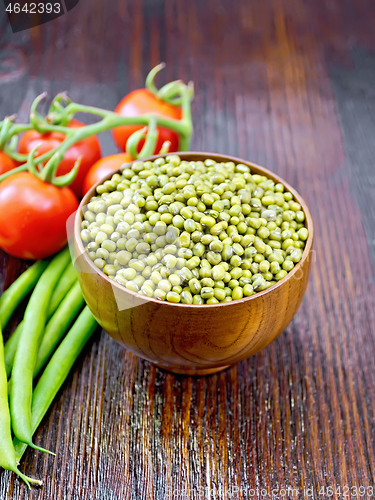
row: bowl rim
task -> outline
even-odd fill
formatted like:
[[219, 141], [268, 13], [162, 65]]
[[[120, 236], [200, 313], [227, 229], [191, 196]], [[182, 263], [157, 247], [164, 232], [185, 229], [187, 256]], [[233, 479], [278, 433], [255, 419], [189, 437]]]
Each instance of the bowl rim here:
[[273, 180], [283, 184], [293, 195], [296, 200], [301, 205], [306, 218], [306, 223], [309, 233], [307, 244], [303, 252], [302, 259], [284, 278], [265, 290], [258, 292], [251, 296], [242, 298], [231, 302], [221, 302], [217, 304], [187, 304], [164, 301], [144, 296], [130, 290], [108, 277], [104, 272], [97, 268], [88, 256], [83, 244], [80, 233], [81, 231], [80, 226], [83, 216], [83, 208], [89, 203], [89, 199], [94, 196], [97, 187], [117, 173], [121, 173], [121, 168], [109, 174], [98, 182], [85, 194], [80, 203], [75, 215], [74, 228], [74, 239], [84, 259], [95, 272], [112, 286], [114, 286], [121, 292], [125, 292], [137, 299], [142, 299], [146, 302], [151, 302], [160, 305], [170, 306], [180, 308], [197, 308], [203, 310], [208, 307], [214, 308], [217, 307], [229, 306], [259, 299], [281, 287], [294, 277], [304, 263], [309, 257], [313, 244], [313, 234], [314, 234], [312, 217], [306, 203], [299, 193], [287, 182], [282, 178], [273, 172], [253, 162], [234, 156], [211, 152], [197, 151], [184, 151], [178, 152], [154, 155], [140, 160], [135, 160], [125, 165], [130, 165], [136, 161], [152, 161], [158, 158], [168, 156], [172, 154], [180, 156], [182, 159], [194, 156], [200, 157], [206, 159], [216, 159], [215, 161], [224, 161], [237, 163], [241, 163], [250, 167], [258, 170]]

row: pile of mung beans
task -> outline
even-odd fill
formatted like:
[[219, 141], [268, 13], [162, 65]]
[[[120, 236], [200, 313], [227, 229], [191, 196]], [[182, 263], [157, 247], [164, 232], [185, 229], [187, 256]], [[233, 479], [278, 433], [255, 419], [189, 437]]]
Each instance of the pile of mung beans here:
[[238, 300], [266, 289], [285, 277], [301, 259], [308, 235], [304, 222], [305, 216], [301, 206], [283, 186], [262, 175], [252, 174], [248, 166], [231, 162], [218, 163], [211, 159], [200, 161], [184, 161], [176, 154], [150, 161], [136, 161], [123, 167], [122, 174], [115, 174], [96, 189], [97, 193], [86, 206], [81, 227], [81, 237], [88, 255], [95, 265], [109, 277], [130, 290], [144, 296], [174, 303], [203, 305]]

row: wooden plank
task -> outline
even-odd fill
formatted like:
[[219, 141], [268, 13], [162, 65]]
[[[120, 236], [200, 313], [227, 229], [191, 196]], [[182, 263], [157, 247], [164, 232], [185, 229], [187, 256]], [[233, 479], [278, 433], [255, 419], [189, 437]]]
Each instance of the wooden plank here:
[[[21, 463], [21, 469], [46, 481], [43, 487], [29, 494], [19, 480], [4, 471], [0, 471], [0, 498], [125, 500], [129, 499], [204, 498], [226, 498], [219, 491], [235, 492], [238, 487], [238, 498], [272, 498], [272, 489], [291, 488], [288, 498], [307, 498], [307, 487], [319, 499], [321, 487], [373, 486], [375, 462], [373, 437], [375, 429], [374, 310], [374, 193], [375, 171], [372, 164], [375, 127], [373, 118], [374, 88], [375, 11], [368, 0], [270, 0], [259, 2], [216, 0], [180, 2], [176, 0], [82, 1], [70, 13], [42, 27], [14, 35], [6, 27], [1, 32], [0, 115], [15, 112], [24, 120], [33, 97], [46, 89], [52, 95], [66, 89], [76, 101], [113, 108], [125, 93], [142, 84], [147, 70], [163, 59], [168, 65], [161, 82], [178, 78], [195, 81], [196, 95], [193, 108], [195, 125], [193, 148], [235, 154], [271, 168], [298, 189], [309, 205], [316, 226], [316, 256], [306, 297], [297, 315], [281, 337], [262, 352], [220, 374], [205, 378], [177, 377], [157, 369], [120, 348], [103, 332], [83, 352], [36, 435], [36, 442], [57, 452], [56, 458], [29, 451]], [[26, 266], [0, 252], [0, 290], [6, 288]], [[102, 139], [105, 153], [115, 151], [109, 133]], [[21, 316], [20, 310], [6, 333], [7, 337]]]

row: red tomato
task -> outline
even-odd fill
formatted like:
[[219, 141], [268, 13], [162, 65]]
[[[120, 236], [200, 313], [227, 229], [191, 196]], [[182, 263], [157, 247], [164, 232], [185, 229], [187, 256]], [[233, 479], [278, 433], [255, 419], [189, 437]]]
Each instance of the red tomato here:
[[[152, 113], [160, 117], [179, 120], [181, 119], [182, 113], [180, 108], [169, 104], [160, 100], [147, 89], [138, 89], [125, 96], [116, 107], [115, 112], [125, 117], [131, 117], [143, 115], [148, 113]], [[167, 128], [158, 127], [159, 135], [154, 154], [157, 154], [165, 141], [171, 141], [170, 152], [178, 151], [179, 145], [179, 134]], [[144, 127], [136, 125], [128, 125], [115, 128], [113, 132], [114, 139], [117, 145], [122, 151], [126, 151], [126, 143], [131, 134]], [[140, 142], [138, 150], [139, 153], [144, 143], [144, 140]]]
[[117, 171], [124, 163], [128, 163], [134, 161], [129, 154], [125, 153], [120, 153], [110, 156], [104, 157], [97, 161], [91, 168], [87, 174], [84, 180], [83, 187], [83, 196], [98, 182], [109, 174]]
[[13, 169], [17, 166], [16, 162], [4, 153], [5, 152], [0, 151], [0, 175], [1, 175]]
[[78, 209], [78, 199], [69, 187], [59, 188], [51, 184], [46, 183], [28, 172], [21, 172], [10, 176], [0, 183], [0, 247], [10, 254], [19, 258], [36, 260], [50, 256], [64, 248], [67, 243], [66, 221], [71, 214]]
[[[70, 172], [78, 158], [82, 156], [81, 164], [76, 178], [70, 187], [78, 197], [82, 197], [82, 189], [83, 181], [88, 171], [91, 167], [101, 156], [101, 150], [99, 142], [96, 136], [92, 136], [74, 144], [73, 146], [69, 148], [59, 166], [57, 173], [60, 176]], [[40, 145], [37, 151], [37, 155], [41, 155], [57, 147], [66, 139], [64, 134], [55, 132], [42, 134], [34, 130], [32, 130], [25, 133], [21, 138], [19, 145], [19, 152], [22, 154], [28, 154], [35, 146]], [[76, 120], [72, 120], [68, 126], [72, 128], [82, 127], [84, 124]]]

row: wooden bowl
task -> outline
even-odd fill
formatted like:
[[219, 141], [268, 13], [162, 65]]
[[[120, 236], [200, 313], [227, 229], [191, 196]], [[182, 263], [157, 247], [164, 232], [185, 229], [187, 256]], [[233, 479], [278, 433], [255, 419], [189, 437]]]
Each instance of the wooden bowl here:
[[91, 311], [104, 330], [119, 343], [137, 355], [154, 363], [159, 367], [176, 373], [190, 375], [204, 375], [214, 373], [255, 354], [272, 342], [288, 325], [300, 306], [309, 278], [313, 237], [313, 223], [307, 206], [301, 197], [291, 186], [278, 176], [262, 167], [238, 158], [213, 153], [195, 152], [178, 153], [183, 160], [201, 160], [211, 158], [218, 162], [232, 162], [248, 165], [253, 173], [259, 173], [284, 184], [303, 208], [309, 235], [302, 259], [286, 277], [265, 291], [237, 301], [212, 305], [196, 305], [176, 304], [144, 297], [132, 292], [110, 279], [94, 265], [85, 252], [80, 235], [80, 227], [84, 207], [95, 193], [96, 185], [84, 196], [76, 216], [74, 232], [75, 238], [76, 266], [83, 295]]

